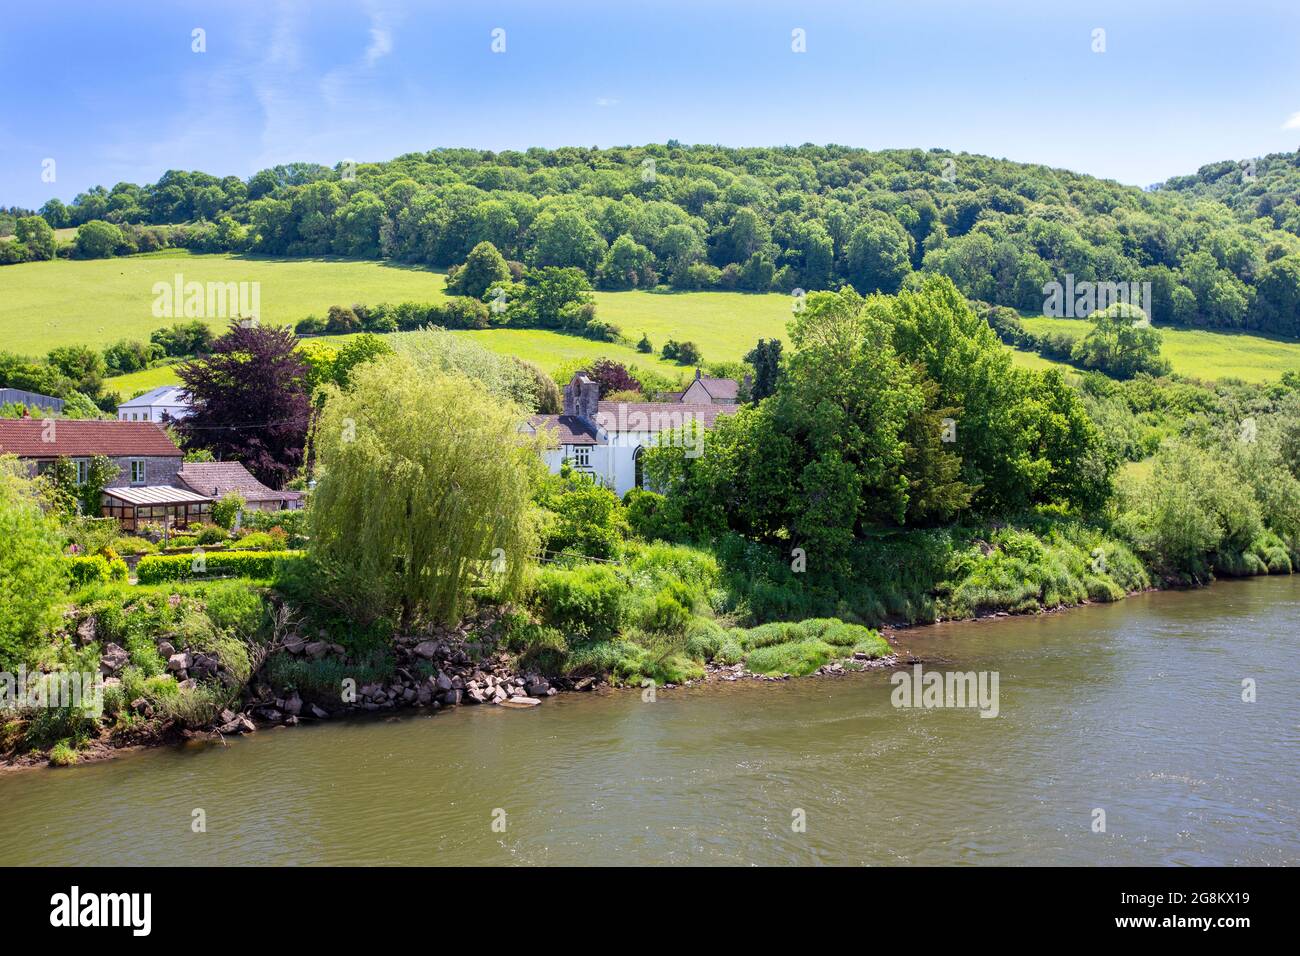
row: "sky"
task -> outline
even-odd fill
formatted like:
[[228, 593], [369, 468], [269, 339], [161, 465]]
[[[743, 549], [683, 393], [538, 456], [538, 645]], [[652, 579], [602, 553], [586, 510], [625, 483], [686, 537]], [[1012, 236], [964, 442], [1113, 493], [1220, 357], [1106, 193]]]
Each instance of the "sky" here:
[[154, 181], [169, 168], [243, 177], [282, 162], [372, 161], [439, 147], [618, 146], [667, 141], [745, 146], [833, 143], [869, 148], [937, 147], [1058, 166], [1143, 187], [1221, 159], [1239, 160], [1300, 147], [1300, 3], [1286, 2], [999, 0], [774, 0], [449, 2], [245, 0], [71, 0], [41, 4], [1, 0], [0, 55], [7, 78], [0, 96], [0, 206], [38, 207], [52, 196], [68, 201], [90, 185]]

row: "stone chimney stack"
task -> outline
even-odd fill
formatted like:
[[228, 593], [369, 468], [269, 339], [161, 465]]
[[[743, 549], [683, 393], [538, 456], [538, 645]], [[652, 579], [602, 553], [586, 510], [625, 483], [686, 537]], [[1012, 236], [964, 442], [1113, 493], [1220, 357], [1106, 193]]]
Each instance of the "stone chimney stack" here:
[[598, 410], [600, 389], [599, 384], [580, 374], [576, 374], [563, 391], [564, 401], [563, 409], [565, 415], [580, 417], [594, 424]]

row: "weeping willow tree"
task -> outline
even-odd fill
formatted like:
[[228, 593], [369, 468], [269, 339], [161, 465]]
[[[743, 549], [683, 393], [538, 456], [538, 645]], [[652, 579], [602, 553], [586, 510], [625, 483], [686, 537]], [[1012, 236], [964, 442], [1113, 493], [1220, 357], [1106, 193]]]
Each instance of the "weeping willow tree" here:
[[431, 378], [408, 358], [398, 354], [356, 368], [347, 392], [328, 385], [317, 436], [321, 477], [310, 504], [311, 552], [324, 577], [327, 597], [364, 622], [395, 615], [404, 629], [419, 620], [455, 621], [459, 616], [474, 582], [491, 578], [504, 598], [516, 594], [539, 547], [529, 499], [542, 469], [538, 441], [518, 431], [526, 411], [485, 391], [481, 384], [454, 372]]

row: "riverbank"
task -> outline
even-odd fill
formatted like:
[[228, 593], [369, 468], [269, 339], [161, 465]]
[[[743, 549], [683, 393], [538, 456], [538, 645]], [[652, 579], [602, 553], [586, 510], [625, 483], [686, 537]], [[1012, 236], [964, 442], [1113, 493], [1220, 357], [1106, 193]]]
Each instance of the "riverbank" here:
[[[13, 865], [351, 865], [728, 865], [1279, 866], [1300, 863], [1293, 794], [1300, 792], [1300, 769], [1292, 757], [1296, 703], [1288, 691], [1300, 677], [1300, 577], [1222, 581], [1210, 590], [1152, 592], [1072, 611], [918, 627], [897, 632], [898, 647], [948, 671], [1001, 671], [999, 717], [983, 720], [975, 710], [895, 708], [889, 670], [810, 680], [749, 680], [683, 687], [648, 698], [639, 690], [562, 693], [520, 713], [489, 706], [418, 710], [269, 729], [243, 739], [141, 749], [71, 771], [0, 774], [0, 856]], [[1241, 701], [1242, 677], [1259, 681], [1258, 702]], [[1106, 809], [1107, 833], [1092, 830], [1094, 808]], [[206, 811], [206, 833], [192, 832], [194, 809]], [[795, 807], [806, 812], [806, 832], [790, 829]], [[490, 824], [504, 810], [505, 832]]]
[[[198, 727], [192, 715], [180, 715], [142, 693], [129, 692], [122, 679], [130, 656], [124, 647], [107, 641], [99, 662], [108, 700], [121, 699], [113, 719], [105, 718], [72, 751], [60, 745], [5, 753], [0, 771], [99, 762], [126, 751], [244, 735], [272, 727], [409, 711], [435, 712], [461, 706], [536, 707], [560, 693], [583, 693], [617, 684], [639, 690], [665, 690], [751, 681], [772, 682], [909, 666], [921, 659], [898, 650], [899, 634], [935, 624], [894, 622], [878, 631], [829, 619], [769, 624], [737, 633], [747, 636], [717, 642], [699, 671], [678, 682], [612, 680], [612, 674], [547, 674], [519, 668], [520, 656], [505, 650], [507, 615], [492, 607], [458, 624], [392, 640], [393, 662], [384, 675], [374, 668], [373, 657], [348, 651], [322, 631], [314, 636], [284, 625], [247, 680]], [[205, 650], [177, 638], [175, 627], [152, 634], [151, 641], [169, 676], [181, 691], [193, 691], [200, 681], [216, 678], [227, 686], [238, 685], [237, 676], [215, 650]], [[1050, 614], [1091, 604], [1087, 602], [1022, 612], [992, 611], [966, 619], [971, 622]], [[93, 615], [80, 620], [73, 630], [81, 644], [92, 645], [99, 636]], [[766, 650], [766, 670], [754, 670], [742, 657]], [[11, 741], [18, 734], [12, 723], [5, 726]], [[279, 605], [281, 622], [289, 620], [286, 607]]]

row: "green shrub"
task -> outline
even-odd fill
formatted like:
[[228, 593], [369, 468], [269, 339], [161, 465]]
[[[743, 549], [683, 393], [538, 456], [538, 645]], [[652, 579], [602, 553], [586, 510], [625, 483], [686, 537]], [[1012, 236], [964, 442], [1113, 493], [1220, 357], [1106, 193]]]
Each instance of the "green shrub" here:
[[129, 571], [126, 564], [119, 558], [110, 560], [99, 554], [84, 556], [69, 558], [69, 570], [72, 581], [78, 586], [127, 580]]
[[49, 756], [49, 765], [56, 767], [71, 766], [77, 762], [79, 758], [76, 750], [67, 740], [61, 740], [51, 748]]
[[232, 491], [227, 493], [218, 501], [211, 506], [211, 518], [214, 524], [227, 531], [233, 527], [237, 515], [244, 506], [245, 500], [242, 495]]
[[192, 527], [197, 545], [210, 545], [224, 543], [228, 538], [228, 532], [216, 524], [198, 526], [196, 530]]
[[119, 554], [134, 555], [151, 553], [156, 550], [156, 545], [144, 538], [133, 536], [124, 536], [117, 539], [114, 543], [114, 548]]
[[228, 552], [210, 552], [203, 555], [204, 571], [195, 571], [196, 557], [188, 554], [176, 555], [149, 555], [141, 559], [136, 570], [139, 583], [149, 584], [227, 576], [269, 579], [276, 577], [282, 562], [296, 562], [302, 559], [302, 552]]
[[727, 638], [726, 630], [712, 619], [697, 616], [692, 618], [686, 628], [685, 637], [685, 649], [687, 654], [698, 660], [711, 661], [716, 657]]
[[623, 622], [625, 583], [611, 568], [598, 565], [585, 565], [573, 569], [545, 568], [536, 575], [534, 599], [544, 623], [567, 634], [579, 635], [586, 638], [605, 639], [617, 634]]

